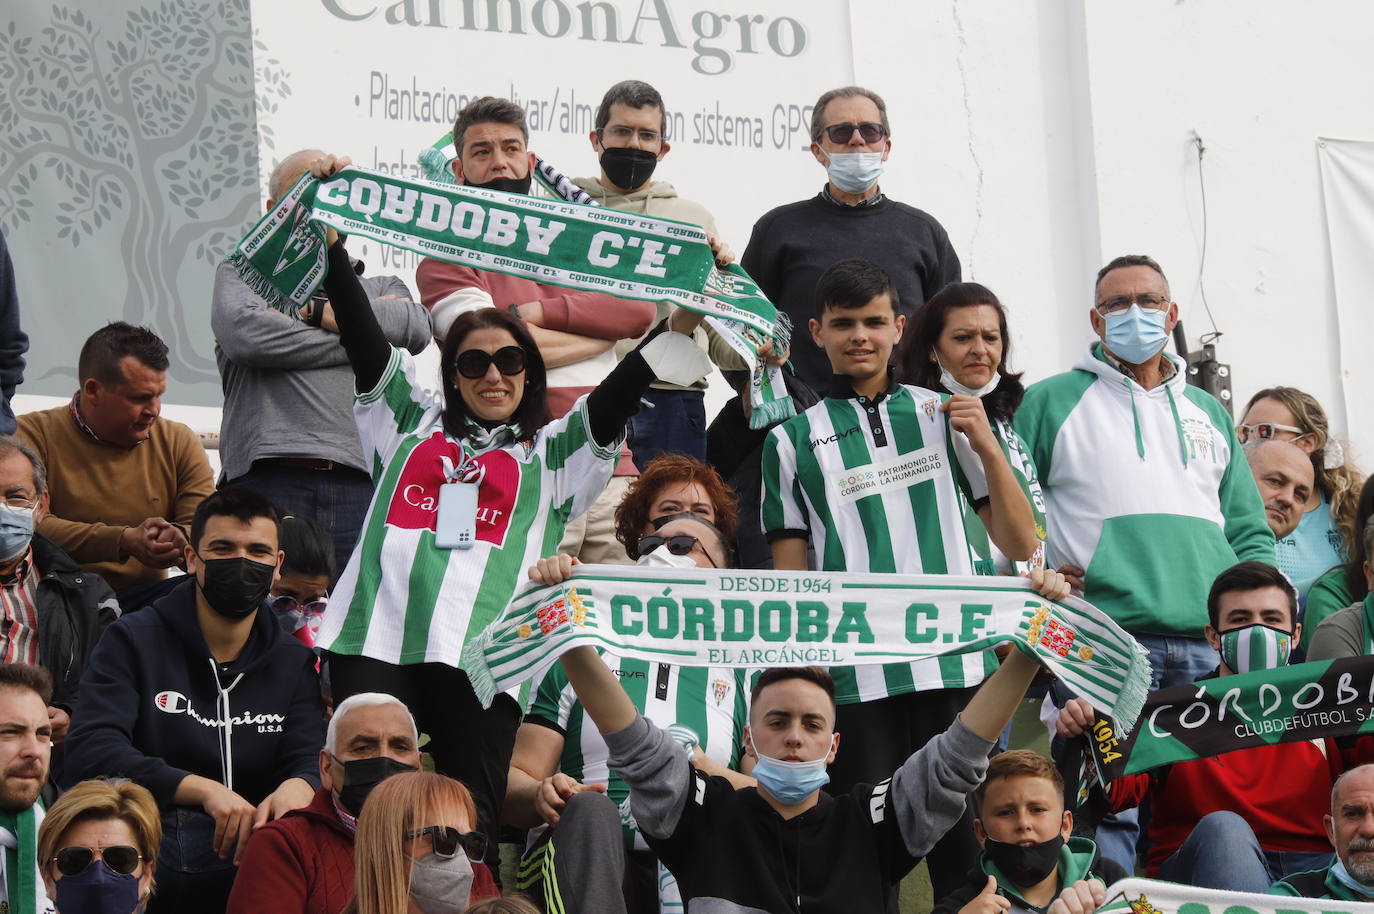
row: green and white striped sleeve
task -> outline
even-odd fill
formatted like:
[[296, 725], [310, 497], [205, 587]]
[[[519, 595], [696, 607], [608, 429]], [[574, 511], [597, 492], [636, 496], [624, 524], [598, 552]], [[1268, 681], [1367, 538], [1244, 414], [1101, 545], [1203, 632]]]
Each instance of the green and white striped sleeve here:
[[365, 460], [374, 470], [374, 482], [406, 436], [438, 425], [442, 412], [441, 401], [416, 383], [414, 359], [404, 350], [392, 346], [389, 362], [376, 386], [372, 390], [356, 395], [354, 413]]
[[808, 512], [797, 473], [797, 459], [795, 443], [788, 433], [788, 426], [799, 421], [806, 428], [805, 416], [800, 416], [771, 430], [765, 440], [761, 463], [762, 481], [761, 512], [763, 533], [771, 539], [776, 534], [791, 533], [798, 536], [806, 536], [810, 528]]

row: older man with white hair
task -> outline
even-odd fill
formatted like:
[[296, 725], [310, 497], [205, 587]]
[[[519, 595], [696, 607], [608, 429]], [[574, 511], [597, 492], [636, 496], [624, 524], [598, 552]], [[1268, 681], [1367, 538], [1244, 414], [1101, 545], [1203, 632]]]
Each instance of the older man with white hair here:
[[340, 703], [329, 722], [325, 744], [318, 756], [321, 784], [310, 804], [257, 828], [250, 840], [228, 904], [229, 914], [267, 911], [309, 914], [335, 914], [350, 901], [354, 888], [354, 838], [356, 818], [372, 788], [391, 775], [420, 768], [417, 728], [409, 711], [400, 700], [386, 693], [357, 693]]
[[[329, 302], [320, 292], [301, 321], [273, 309], [224, 261], [218, 266], [211, 307], [211, 320], [224, 399], [219, 450], [225, 484], [242, 485], [262, 494], [284, 511], [317, 519], [333, 536], [336, 569], [343, 569], [360, 532], [373, 487], [352, 414], [353, 378]], [[361, 280], [387, 341], [416, 355], [427, 346], [430, 334], [429, 315], [398, 276], [369, 276]], [[323, 153], [308, 148], [284, 157], [272, 173], [266, 205], [269, 212]]]
[[1374, 901], [1374, 764], [1365, 764], [1344, 772], [1333, 784], [1331, 795], [1331, 811], [1324, 819], [1328, 838], [1337, 853], [1329, 867], [1291, 875], [1275, 883], [1269, 890], [1273, 895], [1366, 902]]

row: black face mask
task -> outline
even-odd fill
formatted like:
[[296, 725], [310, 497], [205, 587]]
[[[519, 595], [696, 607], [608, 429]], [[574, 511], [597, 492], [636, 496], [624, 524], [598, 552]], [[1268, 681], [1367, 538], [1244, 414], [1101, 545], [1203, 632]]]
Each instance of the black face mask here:
[[600, 158], [600, 164], [609, 180], [617, 187], [630, 191], [636, 190], [649, 181], [656, 167], [658, 161], [656, 153], [647, 150], [625, 147], [604, 148]]
[[359, 815], [365, 801], [372, 790], [385, 779], [392, 775], [419, 770], [417, 768], [384, 756], [379, 756], [345, 761], [334, 757], [344, 769], [343, 784], [339, 791], [339, 802], [349, 814], [355, 816]]
[[269, 591], [275, 569], [275, 563], [270, 564], [256, 561], [245, 557], [220, 559], [200, 559], [204, 569], [204, 583], [199, 586], [211, 608], [223, 617], [233, 620], [243, 619], [257, 609]]
[[532, 185], [532, 175], [527, 175], [523, 178], [498, 177], [482, 183], [468, 181], [464, 183], [470, 186], [510, 193], [523, 194], [528, 194]]
[[984, 845], [984, 852], [1001, 873], [1019, 888], [1026, 889], [1037, 885], [1053, 872], [1058, 862], [1064, 841], [1063, 836], [1057, 835], [1051, 840], [1028, 846], [1006, 843], [987, 838]]

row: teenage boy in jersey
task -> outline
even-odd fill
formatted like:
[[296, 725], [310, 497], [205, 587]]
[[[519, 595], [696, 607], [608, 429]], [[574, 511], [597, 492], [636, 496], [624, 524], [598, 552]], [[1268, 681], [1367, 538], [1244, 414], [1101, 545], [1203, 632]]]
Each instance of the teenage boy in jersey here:
[[211, 495], [195, 510], [185, 553], [187, 580], [146, 608], [113, 623], [96, 646], [81, 682], [81, 696], [73, 713], [63, 777], [67, 786], [91, 777], [127, 777], [149, 788], [162, 810], [163, 838], [157, 868], [158, 887], [149, 910], [206, 914], [224, 911], [238, 865], [253, 827], [310, 803], [320, 783], [317, 758], [325, 736], [324, 713], [313, 651], [282, 630], [273, 613], [259, 609], [280, 567], [277, 512], [265, 498], [247, 489], [229, 487]]
[[[1329, 865], [1331, 849], [1322, 816], [1335, 780], [1348, 764], [1369, 760], [1369, 743], [1362, 739], [1344, 752], [1333, 738], [1256, 746], [1178, 763], [1111, 781], [1108, 793], [1114, 810], [1127, 809], [1151, 798], [1147, 876], [1187, 885], [1238, 892], [1264, 893], [1276, 879]], [[1261, 562], [1242, 562], [1219, 574], [1206, 601], [1210, 621], [1203, 632], [1219, 666], [1205, 678], [1223, 677], [1283, 666], [1300, 638], [1302, 625], [1296, 622], [1297, 594], [1289, 580], [1274, 566]], [[1068, 740], [1090, 729], [1096, 716], [1086, 701], [1070, 699], [1058, 717], [1057, 732]]]
[[1073, 812], [1064, 808], [1064, 782], [1053, 761], [1029, 750], [1010, 750], [992, 758], [984, 781], [974, 793], [979, 815], [972, 825], [983, 852], [962, 889], [940, 900], [931, 914], [984, 914], [1001, 911], [1013, 914], [1043, 910], [1060, 899], [1063, 912], [1093, 911], [1105, 901], [1104, 887], [1126, 876], [1124, 870], [1110, 861], [1101, 859], [1091, 838], [1073, 835]]
[[[804, 570], [809, 536], [822, 571], [974, 575], [978, 569], [964, 527], [964, 510], [975, 510], [996, 546], [1012, 560], [1027, 560], [1038, 546], [1032, 510], [991, 428], [980, 399], [897, 384], [889, 360], [904, 328], [897, 292], [888, 274], [874, 263], [855, 259], [836, 262], [821, 278], [816, 291], [816, 315], [809, 324], [812, 337], [827, 353], [833, 373], [828, 397], [772, 431], [764, 444], [762, 522], [778, 570]], [[950, 725], [976, 685], [997, 665], [992, 651], [900, 664], [834, 670], [839, 731], [848, 734], [849, 750], [830, 775], [838, 790], [885, 777], [914, 750]], [[977, 854], [970, 823], [954, 831], [931, 858], [937, 898], [956, 889]]]
[[739, 789], [729, 780], [693, 768], [684, 749], [673, 737], [643, 717], [596, 650], [579, 646], [560, 658], [570, 683], [610, 749], [610, 768], [629, 784], [632, 813], [650, 847], [676, 878], [688, 914], [723, 914], [753, 912], [875, 912], [885, 910], [898, 883], [964, 813], [968, 793], [981, 781], [993, 742], [1011, 716], [1039, 667], [1019, 651], [1012, 651], [999, 670], [984, 683], [948, 730], [934, 737], [877, 784], [865, 783], [833, 796], [821, 789], [839, 748], [832, 678], [821, 668], [777, 668], [764, 671], [753, 684], [745, 745], [758, 786]]

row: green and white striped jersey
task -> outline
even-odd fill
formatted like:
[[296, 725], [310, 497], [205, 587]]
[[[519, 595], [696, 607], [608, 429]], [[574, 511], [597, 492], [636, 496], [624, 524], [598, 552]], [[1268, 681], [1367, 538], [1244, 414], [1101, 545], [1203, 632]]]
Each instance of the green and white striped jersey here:
[[965, 510], [965, 530], [977, 559], [978, 573], [1010, 575], [1022, 575], [1034, 568], [1044, 568], [1044, 545], [1047, 535], [1044, 497], [1035, 467], [1026, 448], [1008, 421], [1000, 418], [990, 424], [1015, 478], [1030, 504], [1040, 545], [1032, 557], [1025, 561], [1014, 561], [1005, 556], [991, 540], [981, 520], [971, 508]]
[[[964, 514], [987, 500], [988, 490], [982, 464], [963, 435], [953, 434], [939, 405], [949, 396], [909, 385], [893, 385], [888, 393], [875, 399], [830, 396], [769, 432], [763, 455], [762, 527], [771, 539], [788, 532], [811, 538], [822, 571], [974, 575], [980, 568], [965, 529]], [[851, 703], [931, 689], [961, 688], [978, 684], [997, 667], [991, 652], [937, 658], [906, 664], [831, 669], [839, 703]]]
[[[365, 459], [370, 463], [376, 490], [359, 540], [334, 590], [317, 639], [319, 646], [336, 653], [365, 656], [395, 664], [440, 662], [459, 667], [462, 645], [505, 608], [529, 565], [556, 550], [568, 520], [584, 512], [608, 484], [619, 453], [620, 439], [603, 449], [592, 440], [584, 397], [567, 415], [541, 428], [530, 441], [509, 442], [510, 435], [479, 451], [468, 438], [454, 439], [442, 432], [442, 401], [415, 383], [413, 361], [407, 352], [393, 348], [390, 361], [376, 388], [357, 397], [354, 408]], [[463, 461], [475, 462], [480, 472], [474, 546], [466, 549], [443, 549], [434, 545], [439, 489]]]
[[[748, 721], [750, 686], [757, 672], [742, 668], [693, 668], [602, 654], [640, 714], [684, 743], [689, 734], [709, 759], [736, 770], [743, 753], [743, 730]], [[569, 684], [561, 664], [554, 664], [535, 686], [525, 720], [559, 731], [565, 740], [558, 770], [586, 784], [607, 784], [607, 794], [620, 811], [627, 847], [648, 850], [631, 817], [628, 785], [608, 768], [608, 750], [602, 737]]]

